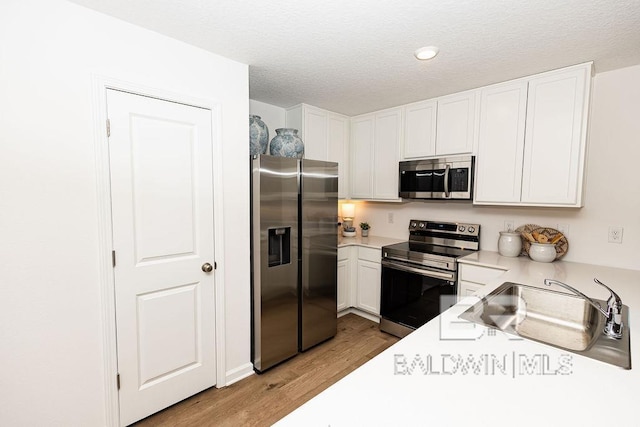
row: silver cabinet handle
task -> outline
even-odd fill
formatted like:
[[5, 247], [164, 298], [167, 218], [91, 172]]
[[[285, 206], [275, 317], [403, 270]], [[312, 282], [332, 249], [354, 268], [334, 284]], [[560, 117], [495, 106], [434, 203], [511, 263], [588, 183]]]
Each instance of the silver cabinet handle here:
[[204, 263], [201, 268], [203, 272], [208, 273], [210, 273], [212, 270], [213, 272], [213, 266], [209, 263]]

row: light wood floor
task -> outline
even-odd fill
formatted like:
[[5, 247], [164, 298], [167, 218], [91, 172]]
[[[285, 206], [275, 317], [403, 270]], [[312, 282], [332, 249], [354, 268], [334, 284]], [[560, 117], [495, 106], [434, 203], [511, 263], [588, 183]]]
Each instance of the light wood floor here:
[[227, 387], [219, 389], [211, 388], [200, 393], [139, 422], [137, 426], [268, 426], [282, 418], [396, 342], [398, 338], [379, 331], [378, 324], [352, 314], [348, 314], [338, 319], [338, 333], [334, 338], [293, 358], [261, 375], [253, 375]]

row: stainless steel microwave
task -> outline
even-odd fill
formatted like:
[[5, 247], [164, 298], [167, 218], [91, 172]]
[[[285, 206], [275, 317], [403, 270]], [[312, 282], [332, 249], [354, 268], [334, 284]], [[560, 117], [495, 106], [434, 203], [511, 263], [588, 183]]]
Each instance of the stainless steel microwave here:
[[399, 162], [399, 197], [407, 199], [466, 200], [471, 200], [473, 196], [473, 188], [475, 156], [463, 156], [461, 157], [452, 157], [405, 161]]

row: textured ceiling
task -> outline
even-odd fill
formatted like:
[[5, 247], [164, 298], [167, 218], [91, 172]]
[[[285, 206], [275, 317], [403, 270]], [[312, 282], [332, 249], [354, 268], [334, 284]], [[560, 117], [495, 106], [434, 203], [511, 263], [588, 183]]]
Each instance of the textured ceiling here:
[[[335, 1], [283, 0], [271, 1], [249, 0], [72, 0], [77, 3], [249, 65], [250, 98], [285, 108], [302, 102], [349, 115], [364, 113], [579, 63], [594, 60], [596, 72], [640, 64], [640, 0], [363, 0]], [[433, 61], [419, 62], [413, 56], [413, 50], [425, 45], [437, 45], [441, 50]]]

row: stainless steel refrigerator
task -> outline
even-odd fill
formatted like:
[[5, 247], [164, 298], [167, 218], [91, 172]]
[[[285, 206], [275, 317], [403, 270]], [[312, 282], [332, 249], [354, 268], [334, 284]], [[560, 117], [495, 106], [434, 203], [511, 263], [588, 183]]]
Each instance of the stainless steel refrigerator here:
[[337, 163], [262, 155], [252, 157], [251, 184], [251, 254], [252, 340], [251, 353], [255, 371], [261, 372], [335, 335], [337, 330], [337, 206], [338, 176]]

